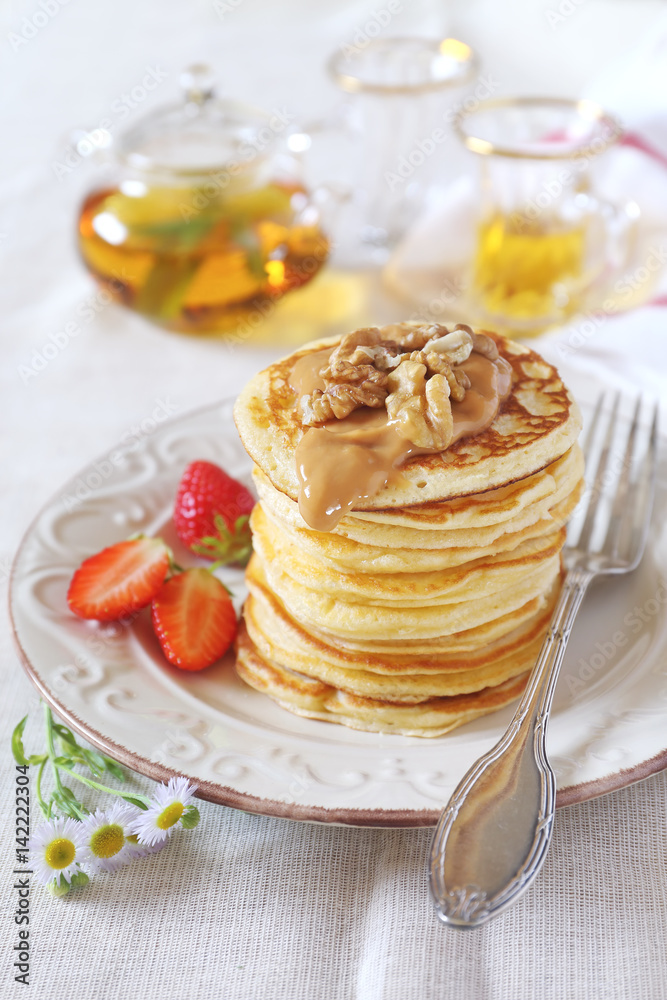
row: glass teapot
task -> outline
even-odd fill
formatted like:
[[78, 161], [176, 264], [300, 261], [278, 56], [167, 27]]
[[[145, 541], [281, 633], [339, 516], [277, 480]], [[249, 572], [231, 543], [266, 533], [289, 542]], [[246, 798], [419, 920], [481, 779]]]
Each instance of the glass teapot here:
[[187, 333], [215, 333], [255, 326], [279, 298], [309, 281], [320, 270], [328, 255], [328, 241], [320, 227], [320, 212], [302, 181], [298, 156], [299, 135], [284, 112], [267, 113], [234, 101], [215, 99], [211, 74], [205, 66], [194, 66], [182, 74], [184, 102], [155, 111], [112, 143], [110, 134], [101, 130], [83, 135], [80, 150], [103, 150], [106, 176], [84, 200], [78, 222], [79, 252], [92, 275], [119, 302], [163, 327]]

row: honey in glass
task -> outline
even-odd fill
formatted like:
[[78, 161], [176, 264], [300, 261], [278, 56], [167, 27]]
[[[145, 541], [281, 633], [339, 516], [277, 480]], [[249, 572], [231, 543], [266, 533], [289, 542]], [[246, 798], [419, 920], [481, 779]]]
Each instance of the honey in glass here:
[[611, 203], [597, 194], [597, 159], [618, 141], [621, 131], [619, 122], [592, 101], [550, 97], [499, 97], [479, 102], [455, 121], [454, 126], [465, 147], [476, 156], [477, 173], [476, 202], [479, 212], [476, 246], [470, 261], [469, 313], [471, 320], [516, 336], [532, 336], [571, 320], [576, 313], [602, 302], [613, 273], [618, 273], [632, 245], [632, 228], [624, 206]]
[[508, 216], [498, 212], [482, 222], [479, 226], [473, 283], [482, 308], [490, 315], [511, 320], [528, 320], [557, 313], [562, 317], [573, 314], [579, 306], [579, 293], [585, 277], [586, 231], [584, 222], [568, 227], [555, 221], [528, 222], [524, 217]]

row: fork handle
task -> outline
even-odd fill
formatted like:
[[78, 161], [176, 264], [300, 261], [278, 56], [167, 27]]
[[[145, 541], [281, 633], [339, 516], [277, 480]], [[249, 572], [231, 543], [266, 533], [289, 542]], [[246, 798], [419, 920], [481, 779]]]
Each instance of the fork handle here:
[[556, 682], [575, 618], [594, 573], [576, 568], [567, 573], [555, 611], [525, 691], [507, 731], [493, 749], [477, 761], [456, 788], [437, 825], [430, 853], [430, 889], [438, 916], [444, 923], [464, 928], [478, 926], [515, 901], [531, 884], [544, 862], [552, 832], [555, 803], [555, 778], [546, 756], [546, 728]]

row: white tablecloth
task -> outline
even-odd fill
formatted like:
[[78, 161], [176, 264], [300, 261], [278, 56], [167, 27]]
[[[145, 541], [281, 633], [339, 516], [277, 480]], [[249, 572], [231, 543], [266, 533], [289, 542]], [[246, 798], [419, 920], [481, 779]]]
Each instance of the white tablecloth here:
[[[664, 773], [602, 799], [559, 811], [551, 854], [536, 885], [511, 911], [475, 933], [456, 932], [437, 925], [429, 904], [424, 872], [430, 832], [338, 829], [249, 816], [203, 802], [201, 827], [166, 850], [58, 902], [32, 883], [30, 988], [13, 982], [14, 904], [13, 766], [8, 749], [9, 731], [26, 712], [31, 712], [27, 743], [41, 739], [37, 696], [18, 664], [3, 611], [1, 669], [4, 802], [1, 840], [6, 906], [1, 925], [0, 996], [80, 999], [105, 998], [271, 1000], [459, 1000], [658, 1000], [667, 996], [665, 873], [667, 778]], [[227, 92], [266, 106], [283, 103], [308, 117], [335, 98], [320, 69], [327, 51], [348, 39], [382, 2], [328, 5], [258, 0], [133, 3], [123, 0], [31, 2], [4, 7], [2, 74], [4, 103], [0, 238], [2, 262], [2, 433], [3, 505], [0, 520], [0, 577], [5, 590], [12, 556], [33, 514], [84, 462], [108, 451], [164, 401], [174, 414], [236, 392], [245, 379], [281, 348], [227, 348], [221, 343], [171, 336], [114, 307], [103, 307], [88, 321], [81, 303], [100, 304], [73, 251], [72, 226], [88, 167], [55, 176], [71, 126], [94, 125], [153, 67], [167, 75], [131, 115], [175, 97], [179, 69], [194, 60], [209, 60]], [[564, 4], [515, 0], [500, 13], [488, 0], [438, 7], [425, 3], [405, 4], [392, 22], [391, 33], [460, 31], [492, 63], [505, 89], [576, 93], [659, 14], [660, 3], [587, 0], [553, 26], [546, 15]], [[644, 313], [651, 332], [652, 372], [667, 370], [667, 345], [659, 346], [663, 312]], [[80, 332], [37, 369], [52, 336], [75, 320]], [[601, 333], [586, 350], [608, 344]]]

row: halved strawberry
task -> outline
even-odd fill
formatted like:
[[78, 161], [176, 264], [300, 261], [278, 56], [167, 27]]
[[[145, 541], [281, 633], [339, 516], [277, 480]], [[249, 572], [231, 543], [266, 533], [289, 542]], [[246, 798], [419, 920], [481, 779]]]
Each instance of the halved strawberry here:
[[179, 485], [175, 502], [173, 519], [179, 538], [189, 549], [197, 554], [218, 562], [246, 564], [252, 550], [251, 532], [248, 525], [249, 515], [254, 505], [254, 498], [247, 489], [218, 466], [208, 461], [200, 460], [192, 462], [186, 469]]
[[79, 617], [104, 621], [115, 621], [139, 611], [150, 603], [164, 581], [170, 565], [170, 550], [160, 538], [139, 537], [113, 545], [86, 559], [76, 571], [71, 581], [67, 596], [69, 607]]
[[197, 671], [211, 665], [223, 655], [232, 644], [237, 630], [236, 614], [228, 592], [224, 586], [207, 568], [193, 568], [174, 575], [159, 590], [152, 603], [152, 619], [153, 627], [166, 657], [174, 666], [190, 671]]

